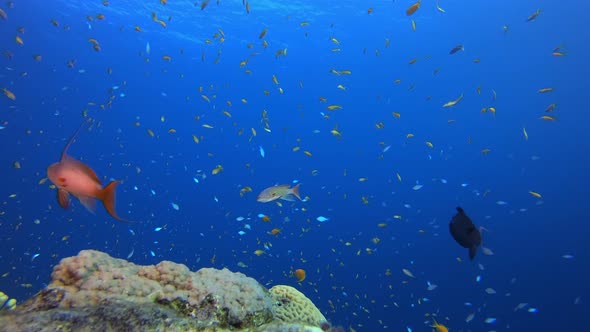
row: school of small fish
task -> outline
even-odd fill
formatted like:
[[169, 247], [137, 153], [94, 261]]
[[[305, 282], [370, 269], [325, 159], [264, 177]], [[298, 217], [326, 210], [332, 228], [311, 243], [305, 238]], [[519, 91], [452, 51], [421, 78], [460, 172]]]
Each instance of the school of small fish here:
[[[490, 68], [509, 58], [507, 53], [493, 53], [483, 41], [492, 39], [494, 51], [508, 48], [503, 44], [526, 38], [546, 17], [544, 11], [529, 5], [519, 21], [499, 22], [482, 20], [481, 24], [494, 31], [478, 40], [460, 32], [433, 42], [434, 27], [458, 24], [475, 5], [416, 0], [349, 4], [355, 25], [351, 26], [309, 5], [299, 12], [275, 16], [272, 3], [252, 2], [150, 0], [127, 17], [114, 1], [96, 0], [84, 7], [84, 15], [69, 17], [49, 9], [34, 27], [17, 21], [31, 4], [8, 2], [0, 5], [0, 28], [11, 32], [2, 49], [0, 138], [21, 153], [6, 152], [7, 176], [25, 180], [18, 186], [9, 186], [0, 210], [0, 217], [14, 220], [13, 232], [53, 222], [57, 244], [73, 245], [82, 240], [83, 222], [105, 217], [127, 222], [110, 226], [118, 239], [103, 240], [127, 245], [120, 256], [157, 262], [184, 245], [174, 238], [189, 233], [196, 241], [214, 239], [233, 243], [231, 253], [204, 246], [197, 249], [192, 264], [260, 272], [269, 283], [290, 283], [312, 295], [320, 289], [329, 289], [331, 296], [318, 302], [326, 316], [345, 312], [350, 317], [346, 331], [366, 330], [368, 320], [373, 328], [440, 331], [498, 329], [510, 326], [510, 314], [541, 314], [543, 308], [516, 295], [517, 276], [508, 285], [494, 278], [494, 262], [507, 254], [496, 228], [501, 219], [539, 209], [556, 200], [549, 180], [525, 178], [509, 189], [487, 179], [499, 174], [496, 163], [515, 173], [538, 168], [544, 136], [556, 133], [570, 115], [563, 97], [568, 90], [539, 69], [532, 88], [525, 92], [528, 109], [521, 111], [509, 101], [514, 92], [503, 86]], [[541, 43], [547, 50], [537, 60], [541, 66], [560, 68], [571, 56], [567, 46]], [[60, 257], [47, 246], [26, 244], [26, 264], [51, 266]], [[469, 278], [463, 290], [471, 299], [443, 299], [439, 294], [453, 291], [443, 272]], [[36, 216], [11, 215], [10, 206], [24, 210], [27, 191], [45, 195]], [[377, 314], [380, 310], [393, 311], [409, 308], [423, 312], [423, 321], [402, 322]], [[467, 217], [462, 208], [432, 211], [429, 203], [455, 204], [457, 199], [479, 206]], [[536, 148], [516, 169], [512, 146]], [[553, 257], [563, 264], [577, 264], [576, 254], [567, 248]], [[0, 308], [11, 310], [17, 303], [0, 291]], [[38, 170], [29, 151], [38, 153], [48, 165]], [[375, 29], [374, 21], [390, 17], [388, 29]], [[73, 195], [90, 213], [83, 214], [70, 200]], [[445, 301], [459, 301], [459, 310], [446, 310]], [[362, 265], [378, 266], [379, 274], [367, 274]], [[30, 109], [44, 113], [41, 128]], [[141, 159], [126, 159], [128, 150], [143, 154]], [[102, 202], [108, 215], [95, 209], [96, 201]], [[314, 251], [303, 245], [309, 241], [323, 249]], [[14, 277], [18, 269], [4, 271], [3, 278]], [[529, 86], [526, 76], [509, 78]], [[431, 270], [426, 258], [441, 260]], [[232, 21], [219, 20], [220, 12], [231, 17]], [[196, 25], [187, 32], [187, 17]], [[83, 120], [79, 130], [68, 124]], [[412, 234], [413, 241], [406, 241], [403, 234]], [[84, 97], [86, 103], [71, 102]], [[150, 239], [145, 246], [140, 236]]]

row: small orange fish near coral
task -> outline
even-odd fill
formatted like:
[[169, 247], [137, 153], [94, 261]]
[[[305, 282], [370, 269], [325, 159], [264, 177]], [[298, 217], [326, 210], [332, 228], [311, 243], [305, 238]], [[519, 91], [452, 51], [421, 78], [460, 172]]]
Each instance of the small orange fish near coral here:
[[302, 269], [298, 269], [294, 271], [294, 275], [299, 282], [301, 282], [305, 280], [306, 276], [306, 271]]

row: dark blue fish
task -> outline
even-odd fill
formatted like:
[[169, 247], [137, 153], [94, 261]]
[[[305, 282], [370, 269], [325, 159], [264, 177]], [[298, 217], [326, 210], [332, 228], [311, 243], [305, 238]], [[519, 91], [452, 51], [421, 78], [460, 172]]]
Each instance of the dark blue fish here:
[[457, 207], [457, 213], [451, 220], [449, 226], [451, 234], [455, 241], [463, 247], [469, 249], [469, 254], [470, 260], [473, 260], [477, 252], [477, 248], [481, 245], [482, 239], [480, 231], [473, 223], [461, 207]]
[[457, 53], [459, 51], [464, 51], [464, 46], [462, 45], [458, 45], [456, 46], [452, 49], [450, 50], [449, 54], [452, 54], [450, 55]]

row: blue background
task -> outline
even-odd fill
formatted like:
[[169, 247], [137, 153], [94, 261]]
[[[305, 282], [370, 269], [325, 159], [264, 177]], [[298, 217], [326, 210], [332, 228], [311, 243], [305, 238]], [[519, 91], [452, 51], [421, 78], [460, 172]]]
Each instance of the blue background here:
[[[584, 20], [590, 4], [577, 1], [440, 1], [444, 14], [429, 0], [410, 18], [404, 13], [413, 1], [252, 1], [248, 15], [241, 1], [212, 1], [203, 11], [191, 1], [109, 1], [28, 1], [1, 4], [9, 19], [0, 21], [0, 49], [12, 55], [0, 57], [0, 85], [16, 94], [16, 100], [0, 97], [0, 242], [0, 289], [21, 302], [45, 286], [58, 260], [86, 249], [98, 249], [117, 257], [148, 265], [169, 259], [192, 268], [213, 267], [243, 272], [267, 286], [289, 284], [304, 292], [334, 324], [361, 331], [394, 330], [430, 331], [431, 313], [452, 330], [583, 330], [589, 308], [588, 264], [589, 120], [587, 109], [589, 33]], [[83, 111], [96, 120], [91, 129], [82, 131], [68, 153], [91, 166], [105, 183], [121, 178], [117, 196], [117, 213], [136, 223], [123, 223], [110, 218], [100, 205], [93, 216], [76, 201], [68, 212], [59, 208], [49, 181], [39, 184], [83, 118]], [[447, 224], [460, 204], [476, 224], [486, 228], [483, 245], [495, 255], [478, 254], [474, 262], [467, 261], [467, 251], [451, 240]], [[258, 203], [255, 196], [268, 186], [299, 181], [305, 202]], [[557, 103], [554, 122], [539, 119], [550, 103]], [[299, 284], [291, 272], [301, 267], [307, 271], [307, 279]], [[271, 132], [265, 131], [260, 117], [266, 109]], [[463, 94], [465, 98], [452, 108], [441, 106]], [[151, 19], [152, 11], [168, 24], [166, 29]], [[552, 56], [553, 48], [562, 45], [567, 56]], [[449, 50], [461, 43], [466, 49], [450, 56]], [[97, 39], [102, 50], [95, 52], [88, 38]], [[352, 70], [352, 75], [336, 75], [329, 70]], [[542, 11], [535, 21], [525, 22], [539, 7]], [[239, 191], [247, 185], [254, 190], [240, 198]], [[258, 36], [266, 27], [267, 49]], [[496, 107], [496, 114], [479, 112], [483, 107]], [[343, 136], [339, 140], [329, 132], [336, 126]], [[257, 214], [269, 215], [271, 222], [264, 224]], [[219, 164], [225, 169], [215, 176], [210, 173]], [[342, 105], [341, 110], [327, 111], [327, 105]], [[542, 94], [537, 90], [553, 86], [554, 92]], [[277, 237], [267, 233], [274, 228], [282, 229]], [[409, 269], [416, 278], [407, 277], [401, 269]], [[471, 323], [464, 322], [469, 313], [476, 313]], [[523, 310], [513, 310], [520, 303], [529, 303]], [[99, 108], [111, 98], [113, 107]], [[253, 254], [258, 248], [267, 252], [259, 257]], [[427, 281], [439, 286], [429, 292]], [[25, 45], [14, 42], [18, 34]], [[214, 37], [222, 29], [225, 38]], [[286, 56], [274, 56], [286, 48]], [[321, 224], [317, 216], [330, 218]], [[486, 294], [488, 286], [498, 293]], [[191, 135], [202, 138], [197, 145]]]

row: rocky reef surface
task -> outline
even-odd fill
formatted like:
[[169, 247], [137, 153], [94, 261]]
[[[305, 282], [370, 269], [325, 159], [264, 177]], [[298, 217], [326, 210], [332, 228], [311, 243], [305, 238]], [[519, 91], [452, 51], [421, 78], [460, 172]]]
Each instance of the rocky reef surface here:
[[121, 259], [114, 258], [102, 252], [91, 250], [83, 250], [76, 256], [65, 258], [54, 268], [49, 285], [30, 299], [12, 309], [0, 312], [0, 331], [248, 331], [271, 332], [326, 331], [331, 327], [316, 306], [303, 294], [291, 286], [277, 285], [268, 290], [255, 280], [241, 273], [207, 268], [192, 272], [185, 266], [168, 261], [162, 261], [156, 265], [140, 266]]

